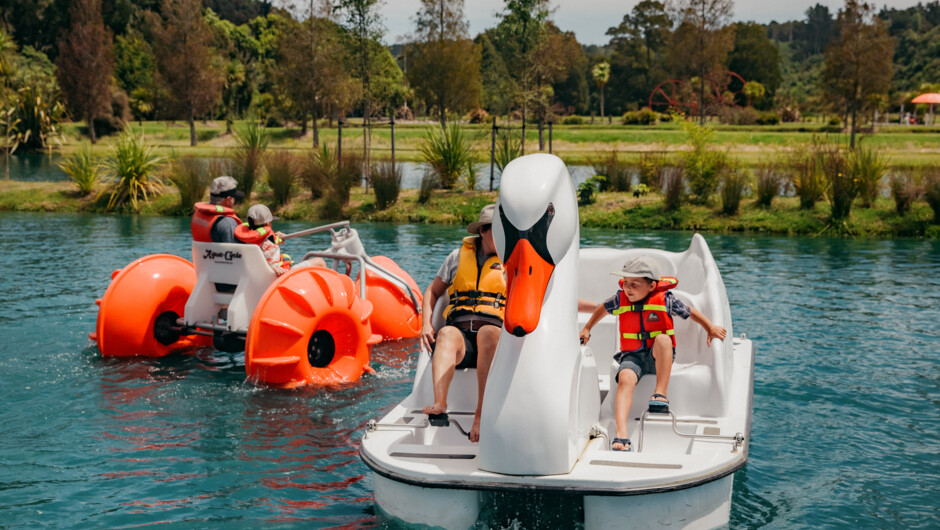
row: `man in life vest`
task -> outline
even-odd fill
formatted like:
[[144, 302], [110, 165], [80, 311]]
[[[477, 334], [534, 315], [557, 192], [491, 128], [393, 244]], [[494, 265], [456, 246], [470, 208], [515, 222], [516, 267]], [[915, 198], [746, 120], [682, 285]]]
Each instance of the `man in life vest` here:
[[478, 401], [469, 437], [473, 443], [479, 440], [481, 406], [488, 372], [497, 346], [505, 308], [506, 281], [502, 265], [497, 255], [491, 228], [495, 206], [491, 203], [482, 209], [478, 221], [470, 224], [466, 230], [473, 236], [463, 238], [463, 244], [447, 257], [423, 297], [423, 314], [430, 316], [439, 297], [447, 295], [450, 301], [444, 312], [445, 324], [435, 335], [430, 317], [424, 319], [421, 335], [422, 346], [432, 353], [432, 368], [434, 403], [421, 409], [426, 415], [435, 416], [446, 413], [448, 391], [456, 368], [477, 367]]
[[247, 213], [247, 222], [240, 225], [235, 229], [235, 236], [238, 242], [258, 245], [271, 268], [279, 277], [289, 271], [292, 262], [290, 256], [281, 253], [280, 245], [283, 241], [281, 232], [275, 232], [272, 227], [272, 222], [278, 218], [273, 216], [269, 208], [262, 204], [257, 204], [250, 207]]
[[234, 234], [236, 227], [242, 223], [233, 210], [234, 206], [244, 198], [244, 193], [237, 189], [237, 182], [232, 176], [220, 176], [213, 180], [210, 186], [210, 203], [199, 202], [195, 204], [195, 211], [191, 223], [191, 230], [194, 241], [205, 242], [233, 243], [237, 242]]
[[666, 396], [676, 347], [673, 317], [691, 318], [708, 332], [706, 341], [709, 346], [712, 339], [725, 339], [726, 331], [723, 327], [712, 324], [701, 312], [677, 299], [669, 290], [677, 286], [678, 280], [670, 277], [661, 277], [658, 262], [647, 256], [640, 256], [627, 261], [619, 272], [611, 274], [621, 276], [619, 291], [596, 308], [579, 335], [584, 345], [589, 341], [591, 328], [608, 312], [619, 317], [620, 351], [613, 357], [617, 363], [615, 409], [616, 435], [613, 439], [611, 448], [616, 451], [631, 451], [627, 430], [627, 421], [635, 386], [644, 374], [656, 374], [655, 390], [648, 403], [650, 413], [668, 413], [669, 402]]

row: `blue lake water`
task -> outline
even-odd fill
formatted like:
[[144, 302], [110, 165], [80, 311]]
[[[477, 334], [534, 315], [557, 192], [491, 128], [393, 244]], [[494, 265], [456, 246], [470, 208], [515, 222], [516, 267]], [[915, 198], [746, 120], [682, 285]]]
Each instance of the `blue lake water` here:
[[[95, 299], [103, 294], [112, 271], [143, 255], [162, 252], [189, 257], [188, 219], [0, 213], [0, 225], [8, 236], [0, 240], [0, 338], [0, 527], [126, 527], [165, 523], [178, 528], [270, 526], [317, 528], [387, 527], [390, 523], [374, 515], [370, 473], [357, 457], [358, 441], [367, 420], [379, 417], [409, 392], [417, 351], [415, 341], [380, 345], [372, 355], [376, 374], [342, 387], [279, 392], [257, 388], [244, 381], [244, 356], [204, 350], [195, 355], [158, 359], [104, 360], [86, 337], [96, 323]], [[753, 425], [749, 463], [735, 475], [731, 527], [937, 527], [940, 483], [940, 242], [916, 240], [871, 241], [841, 239], [706, 235], [730, 293], [735, 333], [747, 333], [757, 347]], [[462, 227], [356, 225], [369, 253], [394, 258], [424, 288], [462, 235]], [[692, 234], [583, 230], [582, 245], [686, 249]], [[479, 526], [550, 526], [531, 514], [545, 508], [540, 499], [503, 499], [504, 507]], [[549, 507], [553, 528], [575, 525], [565, 509]], [[303, 240], [290, 241], [291, 252], [307, 250]], [[301, 223], [282, 223], [286, 232], [307, 227]], [[326, 246], [323, 239], [307, 241], [312, 249]]]

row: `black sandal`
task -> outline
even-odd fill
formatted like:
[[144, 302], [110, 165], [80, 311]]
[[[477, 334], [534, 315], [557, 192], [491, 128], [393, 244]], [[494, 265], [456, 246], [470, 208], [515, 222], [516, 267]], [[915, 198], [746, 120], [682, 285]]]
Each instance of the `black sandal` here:
[[649, 399], [648, 404], [648, 409], [650, 413], [655, 414], [665, 414], [669, 412], [669, 402], [665, 395], [660, 394], [656, 393], [651, 396], [651, 398], [662, 398], [662, 400]]

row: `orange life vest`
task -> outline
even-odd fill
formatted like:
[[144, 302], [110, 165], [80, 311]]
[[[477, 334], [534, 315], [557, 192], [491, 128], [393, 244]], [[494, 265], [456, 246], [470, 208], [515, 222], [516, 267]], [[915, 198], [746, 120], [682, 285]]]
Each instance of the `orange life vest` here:
[[478, 237], [471, 236], [464, 238], [460, 251], [457, 272], [448, 290], [449, 303], [442, 314], [449, 325], [456, 317], [469, 314], [478, 314], [496, 317], [501, 323], [504, 317], [507, 287], [503, 269], [498, 256], [494, 255], [486, 259], [481, 269], [477, 264], [476, 249]]
[[659, 281], [655, 290], [644, 300], [634, 304], [629, 302], [622, 287], [618, 292], [620, 307], [611, 314], [619, 316], [620, 340], [620, 351], [631, 352], [647, 348], [652, 348], [654, 339], [660, 334], [670, 335], [674, 348], [676, 344], [672, 317], [668, 313], [665, 303], [666, 291], [677, 286], [678, 280], [672, 277], [663, 277]]
[[[279, 245], [283, 242], [274, 232], [263, 227], [259, 227], [255, 229], [250, 228], [247, 223], [243, 223], [235, 228], [235, 236], [238, 241], [247, 244], [254, 244], [261, 247], [266, 239], [270, 239]], [[292, 264], [292, 260], [289, 255], [281, 253], [280, 257], [281, 261], [273, 265], [289, 270]]]
[[240, 220], [233, 209], [218, 205], [200, 202], [195, 204], [195, 211], [191, 221], [191, 230], [194, 241], [203, 242], [212, 242], [211, 233], [211, 229], [215, 222], [222, 217], [229, 217], [234, 219], [237, 223], [241, 224]]

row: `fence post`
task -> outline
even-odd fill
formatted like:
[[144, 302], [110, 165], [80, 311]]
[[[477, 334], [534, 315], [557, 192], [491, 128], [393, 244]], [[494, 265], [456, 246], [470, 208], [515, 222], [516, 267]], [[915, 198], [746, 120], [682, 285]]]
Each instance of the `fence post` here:
[[363, 122], [363, 163], [361, 166], [360, 182], [363, 186], [366, 193], [369, 191], [369, 181], [368, 177], [369, 167], [367, 136], [371, 139], [371, 123], [364, 119]]
[[338, 140], [336, 153], [337, 159], [337, 168], [340, 168], [342, 163], [342, 131], [344, 122], [342, 116], [338, 116], [337, 120], [338, 130]]
[[552, 147], [553, 125], [553, 121], [549, 119], [548, 124], [548, 133], [549, 131], [548, 145], [549, 149], [548, 150], [549, 154], [552, 154]]
[[493, 120], [491, 138], [491, 173], [490, 178], [489, 191], [493, 191], [494, 182], [495, 154], [495, 143], [497, 131], [497, 118], [494, 114]]
[[394, 111], [392, 111], [390, 119], [391, 143], [391, 158], [392, 172], [394, 175], [395, 167], [395, 124]]
[[521, 156], [525, 156], [525, 141], [526, 137], [525, 116], [523, 116], [522, 121], [522, 129], [521, 127], [522, 132], [521, 151]]

